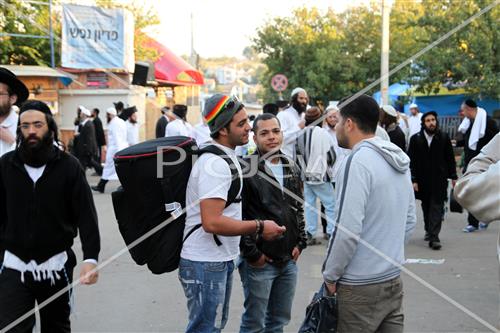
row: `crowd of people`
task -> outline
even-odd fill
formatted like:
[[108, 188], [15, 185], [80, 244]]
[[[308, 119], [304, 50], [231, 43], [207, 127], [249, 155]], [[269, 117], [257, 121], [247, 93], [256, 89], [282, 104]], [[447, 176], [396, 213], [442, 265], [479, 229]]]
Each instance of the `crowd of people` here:
[[[194, 163], [186, 189], [185, 239], [180, 256], [178, 276], [186, 297], [188, 313], [187, 332], [220, 332], [227, 324], [234, 269], [238, 269], [244, 293], [244, 309], [239, 332], [281, 332], [289, 322], [297, 281], [298, 261], [306, 247], [318, 244], [317, 225], [324, 219], [323, 232], [328, 244], [322, 269], [323, 287], [329, 295], [337, 295], [337, 331], [342, 332], [403, 332], [404, 322], [401, 268], [405, 261], [404, 248], [416, 226], [416, 198], [421, 199], [425, 228], [424, 238], [434, 251], [442, 247], [439, 236], [450, 179], [455, 187], [456, 197], [469, 211], [467, 233], [483, 228], [491, 221], [500, 219], [498, 189], [499, 166], [500, 136], [495, 122], [472, 100], [465, 100], [461, 107], [466, 115], [458, 131], [463, 134], [456, 144], [464, 146], [464, 177], [459, 180], [451, 138], [439, 128], [438, 114], [432, 111], [420, 114], [416, 105], [411, 105], [411, 115], [403, 119], [391, 105], [380, 106], [370, 95], [350, 96], [325, 109], [310, 105], [306, 90], [297, 88], [292, 91], [289, 106], [270, 102], [251, 124], [244, 104], [235, 97], [215, 94], [206, 101], [200, 125], [193, 127], [186, 121], [186, 105], [174, 105], [172, 109], [164, 108], [156, 127], [156, 137], [180, 135], [194, 137], [200, 146], [211, 145], [224, 152], [236, 169], [239, 188], [235, 197], [230, 196], [234, 172], [224, 157], [210, 153], [203, 154]], [[83, 253], [79, 282], [90, 285], [97, 282], [100, 245], [98, 218], [91, 190], [103, 192], [108, 181], [116, 178], [113, 157], [117, 151], [138, 142], [136, 109], [119, 103], [107, 109], [107, 141], [98, 116], [99, 110], [79, 106], [72, 151], [77, 158], [63, 151], [59, 143], [57, 126], [49, 107], [43, 102], [28, 99], [28, 90], [12, 72], [0, 67], [0, 221], [0, 330], [14, 323], [18, 332], [31, 332], [35, 322], [34, 314], [17, 323], [20, 317], [61, 290], [66, 290], [40, 309], [41, 332], [70, 332], [71, 287], [76, 258], [71, 248], [76, 234], [80, 235]], [[91, 166], [101, 178], [98, 185], [90, 187], [84, 173]], [[242, 165], [256, 161], [257, 172], [249, 177]], [[252, 138], [256, 151], [240, 150], [243, 160], [238, 159], [237, 147], [245, 147]], [[105, 164], [101, 166], [100, 155], [106, 144]]]

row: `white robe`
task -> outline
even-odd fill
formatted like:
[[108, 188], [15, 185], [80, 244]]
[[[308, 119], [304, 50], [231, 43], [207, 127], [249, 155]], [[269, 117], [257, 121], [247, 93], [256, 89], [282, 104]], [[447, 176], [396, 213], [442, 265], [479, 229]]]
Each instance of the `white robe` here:
[[194, 137], [194, 131], [192, 125], [187, 122], [180, 119], [176, 119], [173, 121], [168, 123], [166, 127], [165, 136], [166, 137], [175, 136], [179, 136]]
[[139, 124], [137, 123], [132, 123], [128, 120], [126, 121], [127, 131], [127, 141], [129, 146], [139, 143]]
[[102, 179], [107, 180], [118, 180], [113, 159], [115, 154], [119, 151], [127, 147], [128, 147], [127, 138], [127, 127], [125, 121], [116, 116], [108, 123], [107, 131], [108, 129], [108, 137], [106, 157], [105, 165], [103, 170]]
[[298, 134], [300, 133], [301, 129], [299, 125], [302, 119], [304, 119], [304, 113], [300, 114], [292, 107], [290, 107], [282, 111], [277, 114], [277, 118], [279, 119], [281, 125], [281, 129], [283, 133], [283, 144], [281, 150], [282, 152], [292, 158], [294, 157], [295, 150], [295, 146]]

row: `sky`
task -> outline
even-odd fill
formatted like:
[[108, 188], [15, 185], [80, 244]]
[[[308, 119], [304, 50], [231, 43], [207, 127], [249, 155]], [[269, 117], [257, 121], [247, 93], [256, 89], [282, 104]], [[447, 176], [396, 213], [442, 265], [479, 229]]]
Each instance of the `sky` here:
[[197, 53], [202, 57], [236, 56], [241, 58], [243, 49], [251, 44], [251, 38], [256, 35], [256, 29], [272, 18], [279, 16], [289, 16], [294, 8], [301, 7], [315, 7], [325, 12], [330, 7], [335, 11], [340, 12], [353, 5], [358, 5], [368, 2], [364, 0], [312, 0], [308, 1], [288, 0], [154, 0], [156, 1], [146, 0], [144, 4], [153, 6], [157, 10], [161, 21], [160, 25], [148, 29], [147, 33], [178, 55], [189, 55], [191, 48], [191, 14], [193, 15], [194, 47]]

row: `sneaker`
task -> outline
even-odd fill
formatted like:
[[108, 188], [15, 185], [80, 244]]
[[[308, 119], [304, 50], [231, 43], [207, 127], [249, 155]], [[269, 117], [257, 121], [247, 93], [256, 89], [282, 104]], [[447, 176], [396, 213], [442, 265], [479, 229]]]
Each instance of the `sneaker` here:
[[329, 241], [330, 237], [330, 234], [326, 233], [323, 234], [323, 239], [327, 241]]
[[462, 231], [466, 233], [470, 233], [476, 231], [477, 229], [477, 228], [471, 225], [469, 225], [465, 227]]
[[429, 242], [429, 247], [433, 249], [434, 250], [440, 250], [442, 246], [440, 242], [439, 241], [435, 241], [433, 242]]
[[479, 222], [478, 227], [479, 230], [486, 230], [488, 228], [488, 224], [487, 224], [483, 222]]
[[314, 236], [309, 233], [307, 233], [307, 245], [309, 246], [321, 244], [321, 242], [317, 240]]

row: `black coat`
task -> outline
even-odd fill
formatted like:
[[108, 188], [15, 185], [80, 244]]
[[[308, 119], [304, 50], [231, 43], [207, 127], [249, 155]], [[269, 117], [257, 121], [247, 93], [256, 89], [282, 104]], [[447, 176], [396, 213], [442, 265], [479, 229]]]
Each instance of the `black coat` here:
[[53, 158], [48, 161], [41, 177], [34, 184], [25, 168], [16, 151], [9, 152], [0, 158], [0, 236], [2, 248], [10, 251], [25, 262], [32, 260], [41, 263], [61, 252], [69, 250], [73, 244], [73, 239], [80, 234], [84, 259], [93, 259], [97, 260], [100, 249], [100, 242], [96, 211], [91, 191], [82, 168], [74, 157], [54, 147], [55, 153]]
[[468, 147], [468, 143], [471, 132], [473, 125], [473, 120], [468, 129], [464, 135], [463, 140], [457, 141], [457, 146], [464, 146], [464, 172], [468, 165], [471, 160], [478, 155], [483, 147], [490, 142], [490, 141], [499, 131], [498, 127], [495, 121], [489, 116], [487, 116], [487, 121], [486, 125], [485, 134], [481, 139], [479, 139], [475, 150], [473, 150]]
[[[287, 227], [283, 239], [272, 241], [266, 241], [260, 238], [256, 242], [255, 235], [241, 236], [240, 248], [242, 256], [250, 262], [258, 260], [263, 253], [273, 260], [274, 264], [279, 265], [289, 261], [293, 250], [295, 246], [302, 250], [307, 246], [306, 241], [303, 204], [299, 201], [282, 192], [281, 187], [270, 169], [267, 168], [263, 160], [258, 161], [258, 171], [264, 173], [267, 177], [256, 174], [250, 177], [244, 177], [244, 183], [242, 195], [242, 214], [244, 220], [262, 219], [275, 221], [279, 225]], [[299, 171], [295, 164], [289, 159], [282, 157], [282, 163], [284, 170], [284, 188], [303, 198], [303, 190]], [[244, 160], [249, 162], [252, 158], [256, 159], [259, 155], [255, 154]]]
[[106, 143], [105, 135], [101, 119], [97, 116], [96, 116], [93, 121], [94, 126], [95, 130], [95, 135], [98, 148], [106, 145]]
[[81, 127], [80, 132], [76, 139], [75, 144], [76, 145], [75, 149], [77, 153], [77, 157], [80, 161], [84, 167], [89, 166], [88, 161], [92, 158], [96, 159], [98, 146], [97, 145], [95, 130], [93, 122], [89, 120]]
[[396, 145], [404, 151], [406, 151], [406, 138], [404, 133], [399, 126], [394, 127], [396, 128], [391, 129], [387, 129], [387, 132], [390, 138], [390, 141]]
[[455, 158], [450, 138], [446, 133], [439, 131], [435, 134], [429, 147], [423, 128], [422, 130], [411, 137], [409, 145], [408, 154], [411, 160], [410, 165], [412, 180], [413, 183], [417, 183], [419, 190], [416, 194], [416, 199], [428, 199], [431, 195], [438, 200], [446, 200], [447, 196], [448, 179], [457, 179]]
[[166, 125], [167, 127], [168, 121], [165, 116], [162, 115], [158, 120], [156, 124], [156, 138], [158, 138], [165, 137]]

